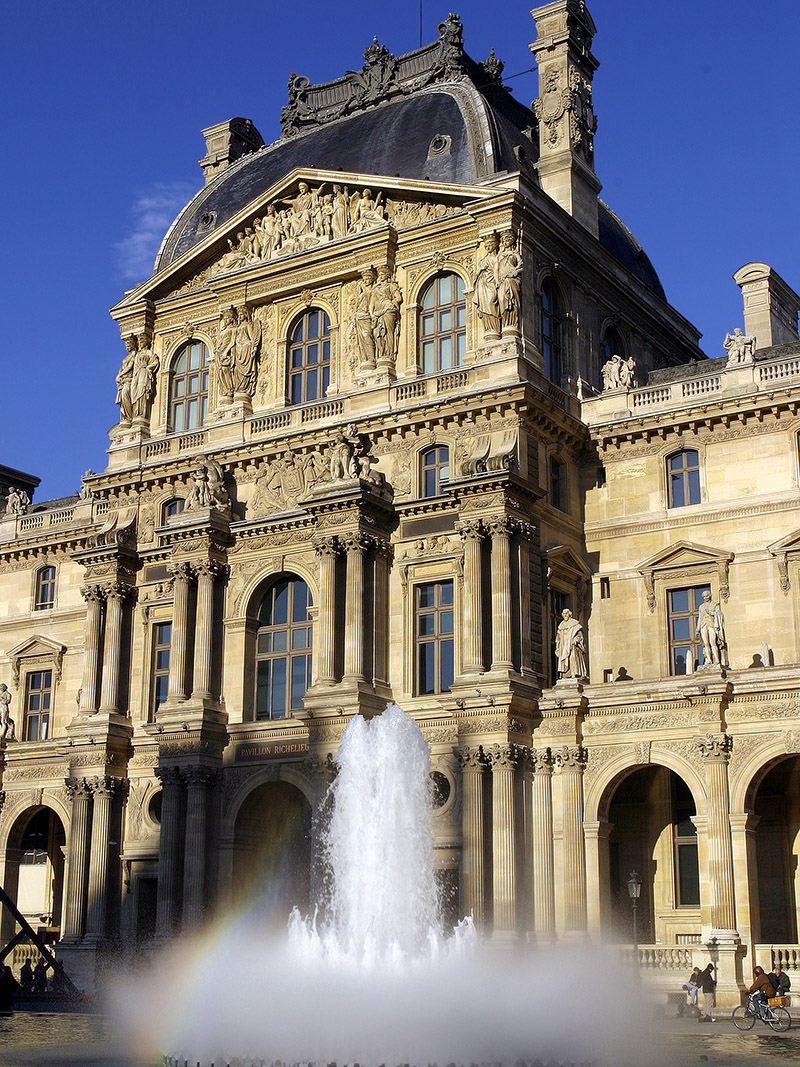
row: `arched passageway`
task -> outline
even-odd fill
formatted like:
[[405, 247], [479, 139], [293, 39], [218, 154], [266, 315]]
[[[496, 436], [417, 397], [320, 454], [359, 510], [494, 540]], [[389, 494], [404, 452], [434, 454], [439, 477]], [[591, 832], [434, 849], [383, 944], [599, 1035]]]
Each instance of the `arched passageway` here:
[[236, 819], [233, 864], [233, 902], [235, 906], [258, 905], [266, 920], [278, 926], [284, 926], [292, 907], [297, 905], [303, 913], [309, 907], [311, 858], [311, 807], [301, 790], [285, 782], [269, 782], [256, 787], [243, 802]]
[[[40, 806], [28, 809], [19, 815], [9, 834], [2, 883], [5, 890], [31, 925], [51, 941], [57, 940], [61, 930], [64, 882], [64, 853], [66, 838], [64, 827], [58, 815], [48, 807]], [[11, 936], [13, 921], [3, 915], [3, 932]]]
[[758, 915], [760, 930], [759, 942], [767, 944], [796, 945], [800, 931], [798, 908], [800, 898], [800, 756], [792, 755], [782, 760], [766, 771], [758, 784], [753, 783], [752, 810], [757, 819], [755, 830], [755, 854], [756, 870], [749, 873], [758, 886]]

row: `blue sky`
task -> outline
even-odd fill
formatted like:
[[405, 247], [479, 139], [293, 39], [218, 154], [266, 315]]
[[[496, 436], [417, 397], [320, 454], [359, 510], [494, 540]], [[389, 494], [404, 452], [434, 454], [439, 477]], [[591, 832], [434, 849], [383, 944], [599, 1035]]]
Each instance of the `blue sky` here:
[[[146, 0], [135, 5], [114, 0], [37, 0], [8, 8], [0, 47], [5, 253], [2, 259], [2, 391], [0, 395], [0, 462], [40, 476], [39, 501], [75, 492], [85, 468], [104, 469], [108, 430], [117, 420], [114, 379], [124, 352], [117, 327], [106, 313], [125, 291], [148, 274], [160, 239], [179, 208], [201, 185], [202, 128], [237, 115], [252, 118], [267, 143], [276, 138], [290, 70], [320, 82], [357, 68], [374, 34], [396, 55], [419, 45], [419, 0], [404, 5], [310, 0], [301, 6], [241, 0], [177, 2]], [[723, 6], [714, 0], [589, 0], [598, 31], [593, 50], [601, 65], [595, 77], [596, 166], [605, 199], [636, 235], [658, 270], [669, 300], [705, 334], [701, 344], [709, 355], [721, 355], [724, 332], [742, 324], [741, 296], [731, 276], [745, 261], [767, 261], [796, 289], [800, 289], [798, 189], [800, 92], [797, 57], [800, 11], [798, 0], [728, 0]], [[479, 60], [493, 47], [511, 76], [534, 65], [528, 45], [535, 35], [528, 3], [459, 1], [467, 51]], [[448, 9], [424, 0], [424, 40], [433, 40]], [[510, 79], [516, 98], [528, 105], [538, 92], [534, 72]]]

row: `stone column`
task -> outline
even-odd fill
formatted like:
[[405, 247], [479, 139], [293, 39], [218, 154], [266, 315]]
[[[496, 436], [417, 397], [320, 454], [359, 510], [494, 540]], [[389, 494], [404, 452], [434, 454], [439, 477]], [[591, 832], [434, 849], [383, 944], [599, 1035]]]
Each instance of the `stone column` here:
[[389, 672], [388, 641], [390, 624], [389, 593], [389, 575], [393, 552], [392, 545], [379, 540], [376, 551], [374, 573], [374, 665], [373, 670], [375, 682], [388, 684]]
[[459, 522], [457, 529], [464, 544], [464, 591], [463, 614], [463, 672], [468, 673], [484, 672], [482, 599], [481, 576], [481, 546], [484, 534], [482, 524], [478, 521], [470, 520]]
[[111, 811], [114, 796], [119, 788], [120, 780], [110, 777], [99, 777], [91, 780], [91, 785], [93, 796], [93, 810], [89, 870], [88, 913], [85, 942], [99, 943], [105, 940], [107, 933], [108, 888]]
[[303, 762], [302, 767], [313, 786], [311, 832], [311, 900], [319, 900], [325, 888], [326, 866], [322, 843], [324, 840], [327, 822], [330, 816], [330, 807], [326, 805], [329, 789], [336, 775], [336, 767], [331, 754], [323, 756], [319, 755], [308, 756]]
[[708, 813], [709, 880], [712, 894], [711, 915], [713, 930], [735, 936], [736, 923], [733, 862], [728, 781], [728, 764], [732, 747], [732, 739], [726, 734], [709, 735], [698, 741], [698, 746], [704, 759], [709, 800]]
[[193, 699], [211, 699], [212, 642], [213, 632], [214, 587], [215, 579], [220, 569], [218, 563], [211, 561], [205, 561], [198, 564], [195, 568], [197, 576], [197, 598], [194, 655], [194, 673], [192, 693]]
[[174, 596], [168, 686], [168, 700], [182, 701], [186, 699], [186, 683], [188, 624], [189, 585], [192, 575], [192, 567], [187, 563], [177, 563], [169, 567], [173, 582]]
[[343, 541], [346, 552], [345, 632], [344, 676], [348, 678], [362, 680], [365, 676], [364, 668], [365, 658], [364, 635], [364, 557], [369, 547], [369, 540], [362, 534], [346, 537]]
[[162, 800], [157, 899], [156, 938], [165, 941], [174, 933], [177, 926], [183, 840], [182, 811], [182, 778], [179, 768], [173, 767], [157, 767], [154, 772], [162, 784]]
[[123, 606], [125, 598], [130, 591], [128, 586], [116, 583], [106, 590], [106, 620], [104, 642], [101, 700], [101, 711], [109, 713], [118, 712], [122, 636]]
[[517, 935], [517, 885], [516, 822], [514, 778], [519, 759], [517, 748], [514, 744], [492, 745], [487, 754], [492, 770], [493, 917], [493, 937], [509, 939]]
[[338, 539], [330, 538], [317, 541], [314, 546], [320, 561], [320, 597], [318, 619], [318, 633], [315, 634], [314, 643], [317, 650], [317, 670], [316, 681], [330, 686], [336, 682], [335, 638], [336, 628], [336, 559], [340, 551]]
[[183, 927], [197, 926], [202, 921], [205, 904], [205, 891], [206, 873], [208, 788], [216, 774], [215, 768], [203, 765], [196, 765], [184, 769], [183, 774], [187, 790], [185, 858], [184, 864]]
[[89, 851], [92, 789], [87, 779], [66, 779], [65, 783], [72, 800], [72, 817], [68, 845], [68, 881], [64, 898], [64, 920], [62, 940], [70, 945], [80, 942], [83, 937], [86, 919], [87, 874], [89, 869]]
[[512, 643], [512, 613], [510, 555], [510, 542], [514, 527], [513, 520], [503, 517], [492, 521], [489, 525], [492, 544], [491, 571], [492, 627], [492, 670], [513, 668]]
[[98, 675], [100, 662], [100, 646], [103, 592], [98, 585], [87, 585], [80, 590], [87, 604], [83, 667], [83, 675], [80, 704], [80, 710], [90, 712], [97, 710]]
[[533, 527], [526, 523], [519, 523], [520, 544], [519, 553], [519, 580], [521, 644], [521, 670], [533, 671], [531, 601], [530, 562], [530, 549], [533, 532]]
[[564, 746], [554, 757], [561, 775], [563, 841], [564, 853], [564, 910], [566, 935], [585, 935], [587, 930], [586, 876], [586, 867], [583, 825], [583, 772], [587, 756], [585, 749], [580, 746]]
[[483, 781], [485, 762], [482, 750], [466, 748], [458, 751], [462, 775], [462, 906], [464, 914], [472, 914], [476, 927], [482, 928], [485, 920], [485, 865], [484, 861], [485, 839], [485, 828], [483, 794]]
[[552, 779], [554, 761], [550, 749], [532, 749], [534, 765], [532, 796], [533, 821], [532, 830], [533, 852], [534, 914], [534, 930], [537, 941], [554, 941], [556, 932], [553, 833]]
[[521, 867], [519, 880], [520, 884], [520, 928], [526, 930], [529, 936], [533, 935], [534, 929], [533, 860], [533, 780], [535, 764], [535, 755], [532, 749], [520, 747], [519, 752], [521, 775]]

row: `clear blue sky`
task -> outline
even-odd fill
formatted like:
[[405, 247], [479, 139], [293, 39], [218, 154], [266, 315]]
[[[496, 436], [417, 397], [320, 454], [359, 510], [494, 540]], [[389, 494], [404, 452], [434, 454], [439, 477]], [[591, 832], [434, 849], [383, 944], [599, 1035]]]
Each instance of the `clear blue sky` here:
[[[419, 44], [419, 2], [388, 5], [347, 0], [278, 5], [255, 0], [195, 1], [38, 0], [8, 5], [0, 47], [3, 152], [2, 367], [0, 462], [42, 477], [38, 501], [75, 492], [85, 468], [104, 469], [108, 429], [117, 421], [114, 378], [124, 353], [117, 327], [106, 313], [125, 290], [148, 275], [160, 239], [179, 208], [201, 185], [202, 128], [237, 115], [252, 118], [267, 143], [277, 137], [288, 74], [293, 70], [319, 82], [358, 68], [374, 33], [396, 55]], [[798, 186], [800, 151], [799, 3], [795, 0], [656, 0], [588, 0], [598, 30], [593, 49], [601, 65], [595, 77], [596, 166], [605, 199], [637, 236], [658, 270], [670, 301], [702, 331], [705, 352], [721, 356], [723, 334], [742, 322], [741, 296], [730, 275], [748, 260], [768, 261], [795, 289], [800, 288]], [[528, 46], [534, 35], [529, 3], [458, 1], [468, 53], [480, 60], [493, 46], [510, 76], [533, 66]], [[453, 0], [424, 0], [424, 39], [432, 41]], [[529, 73], [508, 82], [525, 105], [537, 95], [536, 74]]]

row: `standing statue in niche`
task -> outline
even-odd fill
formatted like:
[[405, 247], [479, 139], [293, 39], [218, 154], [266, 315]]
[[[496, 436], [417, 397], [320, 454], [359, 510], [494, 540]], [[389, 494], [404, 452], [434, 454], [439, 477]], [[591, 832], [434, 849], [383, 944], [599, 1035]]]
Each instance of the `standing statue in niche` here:
[[379, 266], [377, 273], [377, 281], [373, 287], [372, 308], [374, 326], [373, 331], [378, 366], [394, 365], [398, 349], [400, 329], [400, 309], [403, 299], [400, 288], [388, 266]]
[[588, 680], [588, 673], [584, 635], [581, 623], [573, 617], [570, 609], [563, 609], [562, 614], [562, 621], [557, 628], [555, 647], [559, 678], [572, 678], [578, 681]]
[[138, 340], [134, 334], [124, 339], [126, 354], [116, 378], [117, 389], [116, 402], [120, 409], [120, 425], [129, 426], [133, 419], [133, 413], [131, 395], [134, 359], [138, 348]]
[[375, 368], [376, 357], [375, 348], [375, 338], [373, 328], [373, 307], [374, 285], [377, 275], [373, 266], [361, 270], [361, 282], [356, 300], [356, 306], [350, 329], [350, 333], [358, 353], [362, 370], [370, 370]]
[[226, 405], [232, 403], [234, 388], [234, 366], [237, 330], [236, 319], [236, 311], [232, 308], [227, 308], [222, 312], [216, 353], [212, 358], [216, 365], [219, 405]]
[[752, 363], [754, 356], [757, 341], [755, 336], [746, 336], [741, 329], [736, 327], [733, 336], [728, 332], [723, 343], [728, 356], [727, 366]]
[[503, 330], [511, 332], [518, 330], [520, 305], [520, 278], [523, 267], [523, 262], [517, 246], [517, 238], [512, 230], [502, 234], [498, 263], [498, 301], [500, 306]]
[[235, 396], [241, 398], [250, 398], [254, 395], [257, 376], [256, 363], [261, 340], [261, 322], [253, 319], [250, 309], [247, 305], [242, 305], [238, 310], [238, 321], [235, 333], [235, 349], [232, 372], [233, 385]]
[[484, 327], [485, 340], [495, 340], [501, 336], [502, 320], [499, 293], [499, 240], [496, 233], [490, 233], [483, 238], [486, 254], [479, 264], [475, 280], [473, 301]]
[[696, 628], [696, 633], [701, 639], [703, 644], [705, 664], [723, 665], [726, 658], [724, 619], [719, 603], [712, 600], [711, 592], [707, 590], [703, 594], [703, 598], [698, 610], [698, 618]]
[[131, 384], [131, 406], [134, 422], [144, 423], [148, 421], [151, 403], [155, 388], [155, 372], [159, 367], [159, 359], [147, 345], [145, 336], [141, 335], [138, 340], [138, 346], [134, 356]]
[[0, 740], [11, 741], [16, 741], [15, 724], [13, 718], [10, 717], [9, 711], [12, 695], [5, 683], [0, 683]]

